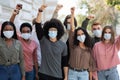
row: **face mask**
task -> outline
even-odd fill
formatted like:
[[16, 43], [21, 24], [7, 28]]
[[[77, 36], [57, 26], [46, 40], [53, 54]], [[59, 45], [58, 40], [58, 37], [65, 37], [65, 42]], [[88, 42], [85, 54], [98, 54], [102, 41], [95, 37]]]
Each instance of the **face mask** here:
[[67, 30], [70, 30], [71, 28], [71, 26], [68, 22], [67, 26]]
[[107, 33], [105, 33], [104, 36], [105, 40], [110, 40], [111, 38], [111, 34]]
[[102, 31], [100, 30], [94, 30], [93, 33], [96, 37], [101, 37]]
[[50, 38], [56, 38], [57, 34], [57, 31], [49, 31], [48, 35], [49, 35]]
[[77, 36], [77, 40], [78, 40], [83, 43], [85, 40], [86, 36], [84, 35], [80, 35], [82, 36]]
[[22, 32], [21, 37], [26, 40], [30, 39], [31, 35], [30, 33], [23, 33]]
[[3, 33], [5, 37], [9, 39], [12, 38], [12, 37], [14, 33], [14, 31], [4, 31]]

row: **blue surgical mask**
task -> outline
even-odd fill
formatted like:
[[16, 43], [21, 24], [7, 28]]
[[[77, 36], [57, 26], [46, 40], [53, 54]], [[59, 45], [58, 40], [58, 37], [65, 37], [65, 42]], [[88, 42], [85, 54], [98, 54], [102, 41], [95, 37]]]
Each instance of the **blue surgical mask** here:
[[93, 33], [95, 37], [101, 37], [102, 31], [100, 30], [94, 30]]
[[31, 35], [31, 33], [23, 33], [22, 32], [21, 37], [26, 40], [30, 39]]
[[77, 36], [77, 40], [78, 40], [83, 43], [84, 43], [86, 36], [84, 35], [80, 35], [82, 36]]
[[50, 38], [56, 38], [57, 34], [57, 31], [49, 31], [48, 35], [49, 35]]
[[105, 40], [110, 40], [111, 38], [111, 34], [109, 33], [105, 33], [104, 36]]
[[3, 31], [4, 36], [9, 39], [12, 38], [13, 34], [14, 36], [14, 31]]

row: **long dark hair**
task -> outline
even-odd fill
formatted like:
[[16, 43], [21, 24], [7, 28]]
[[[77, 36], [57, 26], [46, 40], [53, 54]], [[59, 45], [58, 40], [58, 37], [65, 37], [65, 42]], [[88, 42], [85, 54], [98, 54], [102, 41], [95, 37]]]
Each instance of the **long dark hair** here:
[[84, 41], [85, 46], [91, 48], [92, 46], [91, 38], [86, 30], [80, 27], [76, 29], [75, 28], [74, 37], [74, 45], [78, 46], [79, 44], [79, 40], [77, 40], [77, 33], [80, 29], [81, 30], [83, 31], [85, 36], [86, 36], [85, 43]]
[[17, 37], [16, 28], [14, 24], [15, 23], [13, 23], [9, 21], [5, 21], [5, 23], [4, 21], [1, 27], [1, 36], [2, 38], [6, 38], [3, 33], [4, 28], [8, 25], [12, 26], [14, 30], [14, 34], [13, 34], [12, 38], [17, 39], [19, 39]]
[[58, 33], [57, 36], [57, 40], [58, 40], [63, 36], [64, 32], [63, 24], [62, 24], [60, 20], [52, 18], [52, 19], [46, 22], [45, 23], [43, 27], [45, 37], [48, 39], [49, 39], [48, 33], [49, 29], [53, 27], [57, 29]]

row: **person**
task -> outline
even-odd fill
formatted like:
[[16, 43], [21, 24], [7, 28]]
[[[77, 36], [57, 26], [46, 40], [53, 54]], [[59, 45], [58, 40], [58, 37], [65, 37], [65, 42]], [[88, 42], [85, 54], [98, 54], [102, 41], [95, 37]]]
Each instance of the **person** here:
[[[37, 54], [37, 44], [35, 43], [36, 42], [30, 39], [32, 31], [32, 27], [31, 24], [27, 23], [22, 23], [20, 27], [21, 36], [18, 36], [18, 39], [21, 41], [23, 49], [24, 60], [25, 64], [25, 76], [26, 80], [34, 80], [34, 66], [35, 68], [36, 73], [35, 74], [36, 80], [38, 80], [38, 69]], [[13, 18], [13, 15], [17, 14], [15, 11], [14, 12], [12, 16]], [[13, 22], [14, 19], [11, 19], [10, 17], [10, 21]]]
[[[20, 33], [20, 28], [21, 22], [20, 24], [19, 17], [21, 15], [19, 15], [22, 8], [22, 4], [17, 4], [16, 7], [16, 9], [14, 10], [12, 15], [10, 19], [11, 22], [14, 22], [17, 27], [17, 34], [20, 35], [21, 31]], [[32, 22], [33, 26], [32, 25], [32, 30], [30, 39], [36, 42], [37, 46], [37, 56], [38, 64], [38, 68], [41, 64], [41, 51], [40, 44], [37, 38], [36, 31], [34, 25], [35, 21], [35, 17]]]
[[[102, 27], [100, 23], [96, 22], [94, 22], [91, 27], [91, 32], [92, 32], [94, 36], [92, 36], [92, 45], [91, 47], [92, 49], [96, 42], [97, 42], [101, 41]], [[88, 26], [89, 20], [90, 20], [94, 18], [94, 16], [90, 15], [83, 21], [83, 22], [81, 27], [86, 30], [87, 28], [87, 24]], [[92, 72], [92, 76], [93, 80], [98, 80], [97, 74], [96, 70], [95, 72]]]
[[[67, 51], [68, 49], [68, 62], [69, 60], [70, 53], [69, 50], [70, 52], [69, 47], [69, 40], [68, 42], [70, 28], [71, 20], [71, 15], [67, 15], [64, 20], [63, 25], [64, 23], [64, 30], [65, 32], [61, 39], [61, 40], [67, 44], [67, 49], [68, 47]], [[55, 8], [52, 18], [57, 18], [58, 17], [58, 13], [63, 6], [64, 5], [59, 4], [56, 6], [56, 10]], [[77, 21], [75, 17], [74, 18], [74, 24], [76, 28], [77, 26]]]
[[17, 40], [17, 37], [15, 25], [12, 22], [7, 21], [3, 22], [3, 23], [1, 27], [1, 31], [0, 44], [0, 79], [3, 80], [25, 80], [25, 76], [24, 63], [23, 52], [21, 43]]
[[[74, 23], [74, 14], [75, 8], [71, 8], [71, 28], [69, 36], [69, 40], [70, 52], [70, 58], [69, 62], [68, 66], [69, 64], [69, 69], [68, 80], [92, 80], [92, 75], [91, 71], [94, 71], [95, 70], [95, 66], [94, 61], [92, 56], [91, 43], [91, 38], [88, 34], [87, 31], [80, 27], [76, 29], [75, 30]], [[89, 74], [90, 72], [90, 76]]]
[[101, 39], [101, 41], [96, 43], [93, 48], [93, 54], [95, 61], [97, 65], [97, 68], [98, 80], [119, 80], [118, 72], [117, 71], [116, 66], [120, 63], [118, 55], [118, 51], [120, 48], [120, 36], [115, 39], [115, 36], [114, 31], [112, 27], [113, 26], [105, 26], [103, 29]]
[[[37, 46], [37, 56], [38, 66], [38, 70], [41, 64], [41, 57], [42, 59], [41, 53], [41, 49], [39, 41], [37, 37], [35, 26], [35, 25], [34, 18], [32, 24], [33, 24], [32, 28], [31, 37], [30, 39], [34, 40], [36, 42]], [[36, 70], [34, 70], [34, 80], [36, 80], [36, 75], [35, 77], [36, 73]], [[35, 69], [35, 66], [34, 67]]]
[[[64, 31], [62, 23], [57, 19], [53, 19], [53, 18], [45, 22], [43, 27], [42, 29], [41, 23], [41, 19], [42, 13], [46, 7], [43, 5], [44, 6], [39, 9], [38, 14], [37, 16], [35, 25], [38, 38], [40, 42], [41, 48], [42, 60], [41, 65], [39, 71], [39, 80], [62, 80], [62, 73], [61, 64], [62, 66], [61, 62], [65, 66], [67, 65], [67, 57], [66, 59], [67, 53], [67, 47], [65, 43], [60, 40], [60, 39], [64, 33]], [[67, 80], [67, 74], [68, 68], [66, 67], [62, 67], [64, 68], [65, 77], [64, 80]]]
[[[91, 32], [92, 32], [94, 36], [92, 38], [92, 49], [94, 45], [97, 41], [98, 42], [101, 41], [102, 27], [100, 23], [98, 22], [94, 22], [91, 27]], [[85, 29], [87, 29], [87, 27], [89, 20], [93, 19], [95, 17], [91, 15], [89, 15], [83, 22], [81, 27]]]
[[[69, 44], [68, 40], [69, 36], [70, 26], [71, 15], [67, 15], [64, 20], [63, 25], [64, 23], [64, 30], [65, 32], [61, 39], [61, 41], [62, 41], [67, 44], [67, 49], [68, 53], [67, 58], [69, 62], [70, 51], [69, 53], [70, 50], [69, 49]], [[52, 18], [56, 18], [57, 20], [58, 16], [58, 12], [63, 8], [63, 5], [59, 4], [58, 3], [54, 11]], [[77, 21], [75, 17], [74, 20], [75, 18], [74, 23], [76, 27], [77, 25]], [[64, 78], [64, 70], [63, 70], [62, 71], [63, 75], [63, 80]], [[63, 68], [63, 67], [62, 65], [62, 70]]]

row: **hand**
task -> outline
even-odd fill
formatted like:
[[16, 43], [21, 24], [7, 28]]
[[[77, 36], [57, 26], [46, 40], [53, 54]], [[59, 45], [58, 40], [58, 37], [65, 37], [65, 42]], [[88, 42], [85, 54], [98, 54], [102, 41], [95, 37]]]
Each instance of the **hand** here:
[[64, 78], [64, 80], [69, 80], [66, 78]]
[[72, 7], [71, 10], [71, 14], [74, 14], [75, 10], [75, 7]]
[[41, 11], [46, 10], [44, 9], [48, 6], [46, 5], [42, 4], [44, 5], [40, 5], [42, 6], [38, 9], [41, 10], [43, 10]]
[[94, 15], [90, 15], [86, 18], [91, 19], [95, 18], [94, 17]]
[[22, 80], [25, 80], [25, 76], [24, 77], [23, 75]]
[[15, 15], [19, 14], [19, 10], [17, 9], [16, 8], [13, 12], [14, 16]]
[[36, 76], [36, 80], [39, 80], [39, 77], [37, 73]]
[[16, 9], [21, 10], [22, 8], [22, 4], [17, 4], [16, 7]]
[[59, 4], [56, 6], [55, 12], [56, 10], [57, 12], [64, 6]]

